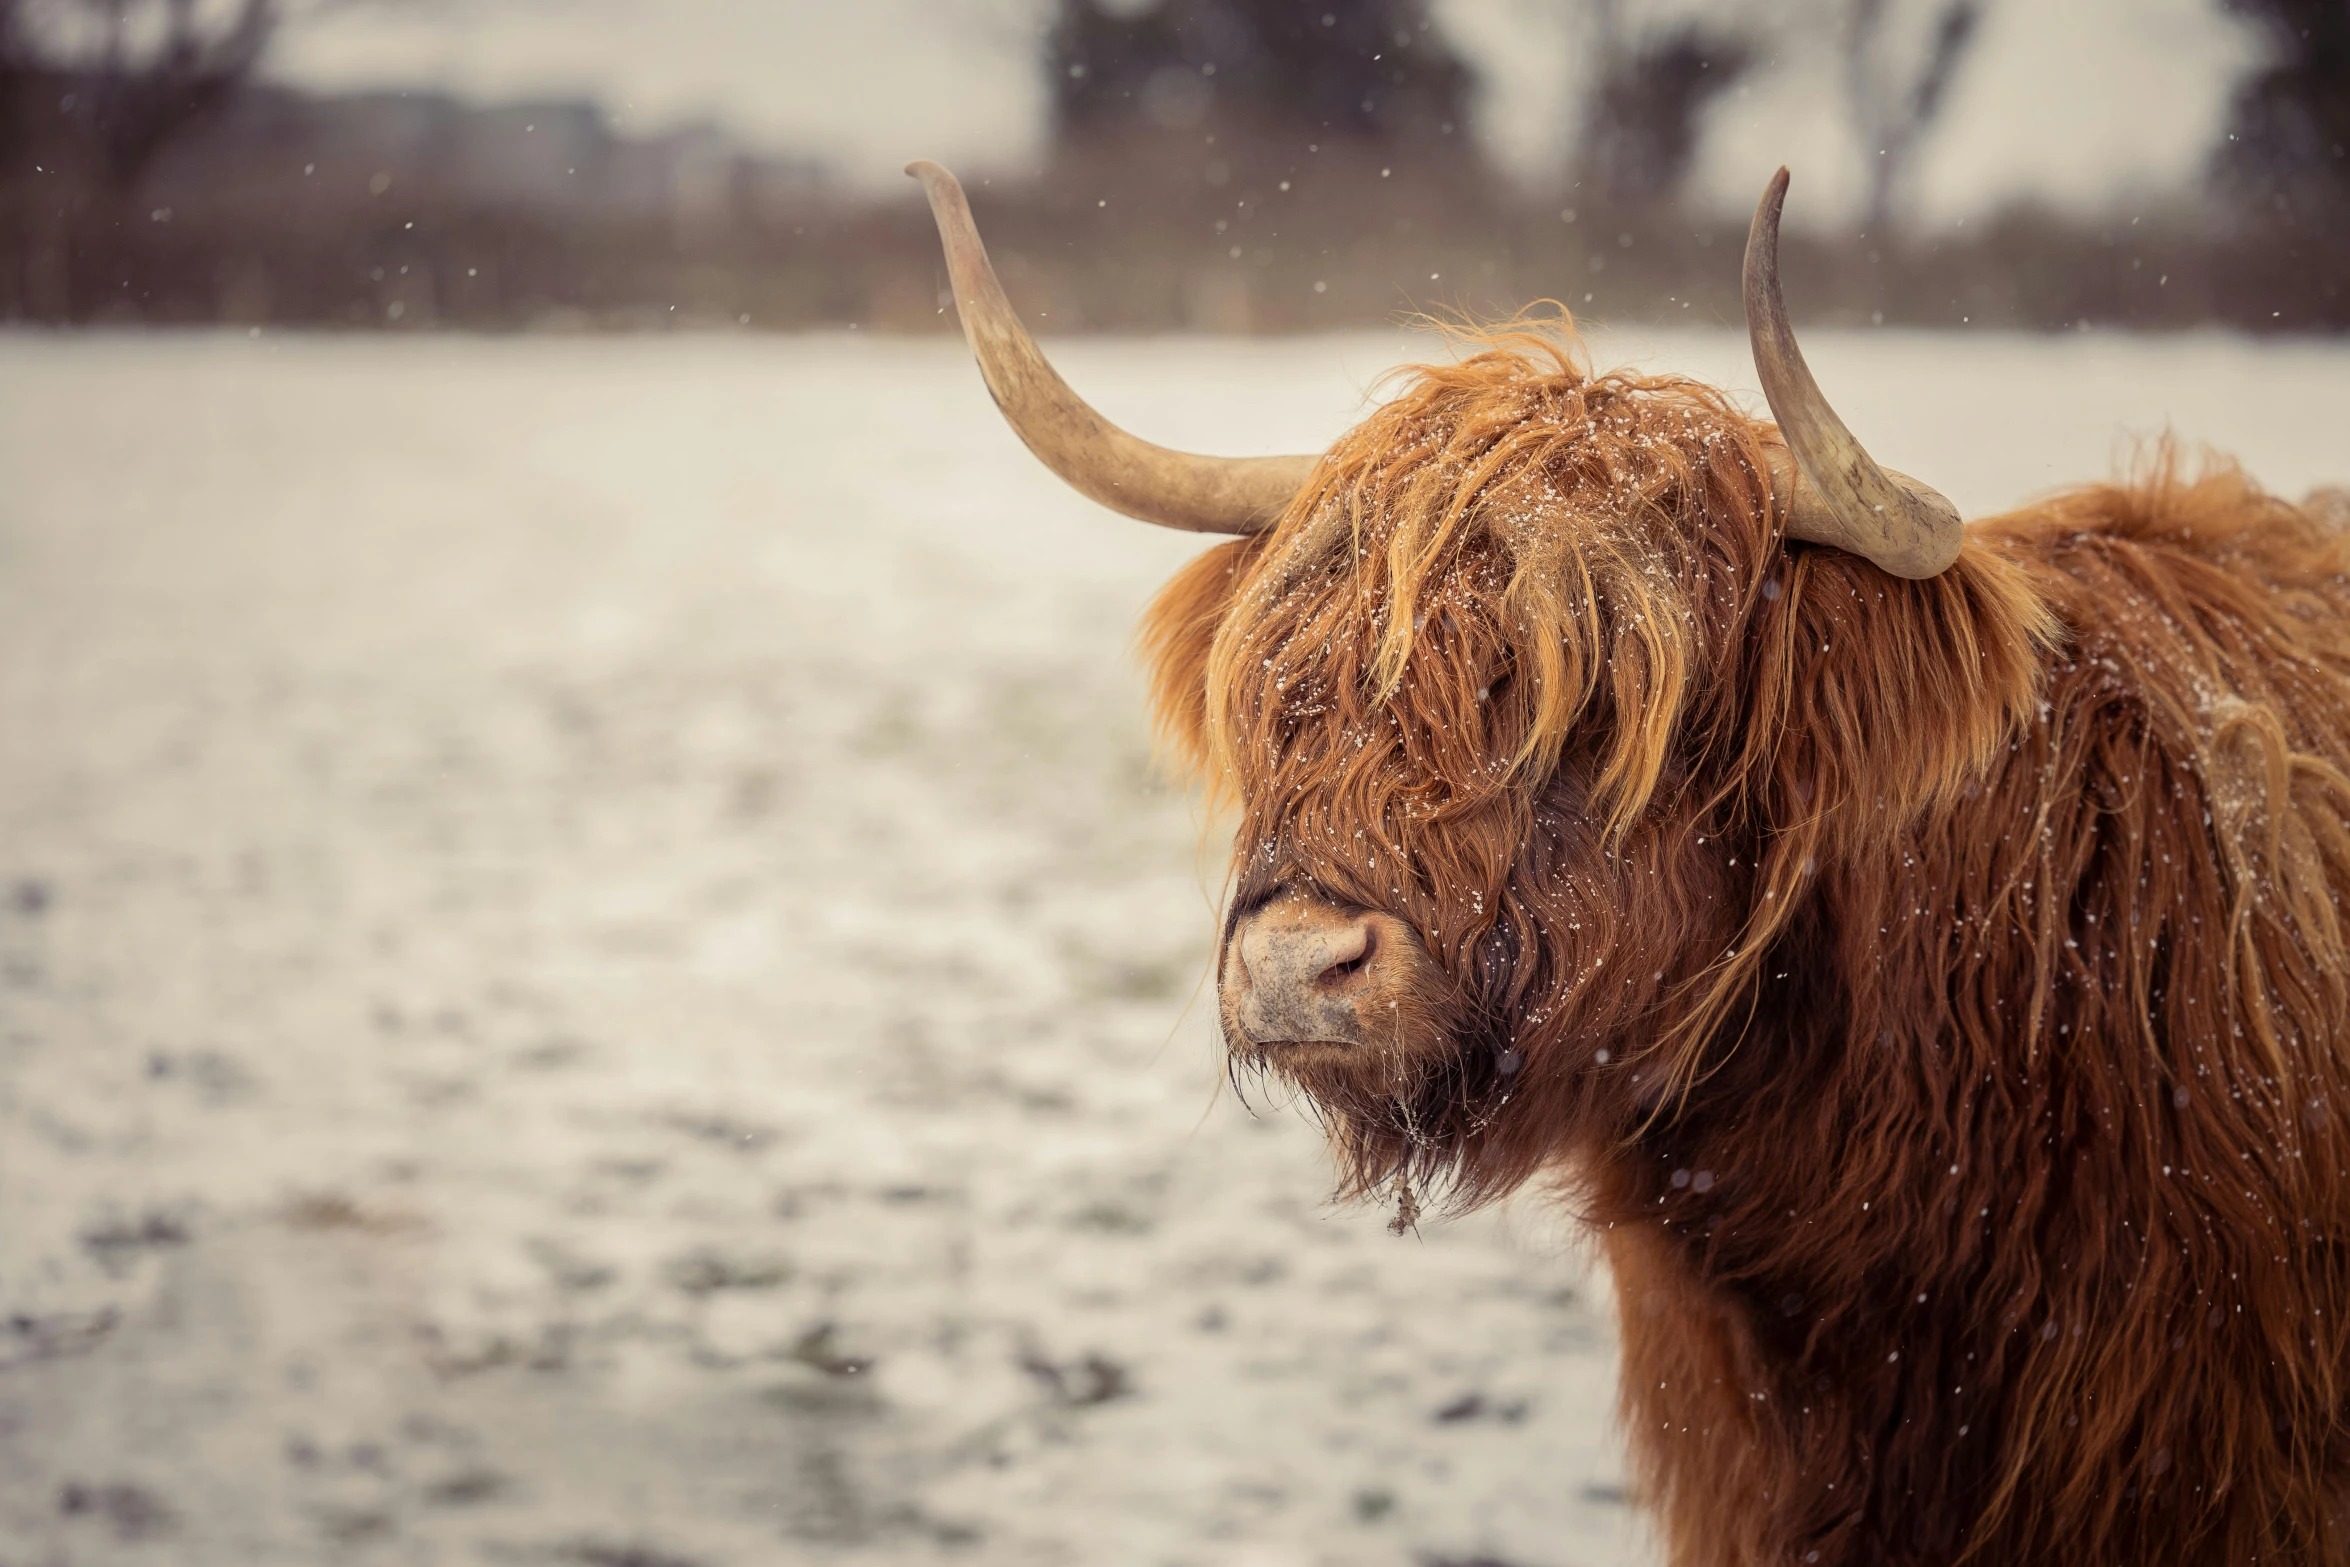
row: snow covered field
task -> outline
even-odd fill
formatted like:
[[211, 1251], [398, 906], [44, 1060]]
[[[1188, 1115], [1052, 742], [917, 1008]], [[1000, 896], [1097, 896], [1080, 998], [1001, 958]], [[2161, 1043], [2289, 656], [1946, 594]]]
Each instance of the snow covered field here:
[[[1221, 1085], [1204, 975], [1222, 852], [1153, 770], [1126, 641], [1139, 606], [1196, 542], [1107, 517], [1044, 476], [1002, 427], [955, 340], [381, 340], [0, 337], [0, 1567], [77, 1563], [1018, 1564], [1602, 1564], [1648, 1560], [1613, 1436], [1608, 1291], [1533, 1200], [1397, 1240], [1379, 1211], [1328, 1208], [1318, 1134], [1295, 1112], [1251, 1116]], [[2350, 349], [2216, 339], [1951, 340], [1878, 334], [1812, 343], [1821, 380], [1879, 454], [1981, 511], [2111, 468], [2127, 437], [2163, 427], [2233, 450], [2280, 490], [2350, 477]], [[1079, 388], [1152, 439], [1232, 452], [1312, 448], [1349, 422], [1377, 371], [1434, 345], [1368, 338], [1068, 345], [1058, 355]], [[1753, 384], [1734, 335], [1602, 339], [1597, 353]]]

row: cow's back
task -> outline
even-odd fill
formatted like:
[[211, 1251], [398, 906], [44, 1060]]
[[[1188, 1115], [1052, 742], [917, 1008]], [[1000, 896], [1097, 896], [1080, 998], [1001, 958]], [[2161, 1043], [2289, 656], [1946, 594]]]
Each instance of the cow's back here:
[[2061, 1551], [2068, 1525], [2109, 1543], [2112, 1560], [2350, 1560], [2339, 1504], [2350, 1476], [2350, 1330], [2350, 725], [2350, 558], [2339, 512], [2277, 501], [2228, 468], [2184, 481], [2166, 463], [2141, 483], [2076, 490], [1983, 530], [2030, 573], [2061, 624], [2039, 712], [1980, 795], [1951, 822], [1942, 864], [1971, 867], [1948, 996], [1993, 1051], [1980, 1065], [2010, 1085], [1972, 1104], [2017, 1187], [1977, 1303], [1998, 1312], [1986, 1357], [2004, 1373], [2003, 1453], [1989, 1471], [2019, 1549]]

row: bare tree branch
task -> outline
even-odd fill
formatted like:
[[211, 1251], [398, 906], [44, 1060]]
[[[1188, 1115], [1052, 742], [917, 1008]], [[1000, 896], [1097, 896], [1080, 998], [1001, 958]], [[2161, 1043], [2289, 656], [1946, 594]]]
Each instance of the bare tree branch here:
[[1989, 0], [1947, 0], [1936, 17], [1924, 59], [1912, 75], [1890, 59], [1884, 37], [1888, 0], [1852, 0], [1844, 38], [1844, 62], [1848, 96], [1868, 166], [1868, 192], [1864, 220], [1867, 232], [1880, 235], [1888, 231], [1918, 148], [1946, 106], [1949, 90], [1977, 35]]
[[1578, 155], [1583, 181], [1622, 211], [1664, 205], [1678, 198], [1696, 151], [1703, 114], [1709, 103], [1733, 85], [1753, 61], [1753, 48], [1746, 39], [1690, 21], [1661, 34], [1633, 40], [1620, 29], [1613, 0], [1600, 0], [1593, 8], [1594, 65]]

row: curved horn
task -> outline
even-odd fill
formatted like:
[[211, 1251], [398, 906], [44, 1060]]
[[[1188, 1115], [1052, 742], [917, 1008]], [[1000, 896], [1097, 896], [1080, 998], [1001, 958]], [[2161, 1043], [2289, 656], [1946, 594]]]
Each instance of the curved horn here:
[[1186, 454], [1147, 443], [1109, 423], [1077, 396], [1051, 367], [1014, 312], [984, 250], [962, 189], [952, 174], [934, 162], [918, 161], [905, 170], [922, 183], [938, 226], [964, 332], [996, 404], [1019, 437], [1045, 465], [1075, 488], [1105, 506], [1139, 520], [1194, 532], [1249, 534], [1268, 530], [1307, 481], [1319, 459], [1312, 455], [1229, 459]]
[[1778, 232], [1790, 174], [1783, 166], [1768, 185], [1753, 218], [1743, 264], [1744, 304], [1754, 359], [1767, 402], [1801, 473], [1788, 503], [1787, 533], [1792, 537], [1836, 546], [1866, 558], [1893, 575], [1915, 579], [1936, 576], [1952, 564], [1960, 551], [1962, 524], [1955, 505], [1928, 485], [1878, 466], [1824, 398], [1795, 341], [1783, 301], [1777, 267]]

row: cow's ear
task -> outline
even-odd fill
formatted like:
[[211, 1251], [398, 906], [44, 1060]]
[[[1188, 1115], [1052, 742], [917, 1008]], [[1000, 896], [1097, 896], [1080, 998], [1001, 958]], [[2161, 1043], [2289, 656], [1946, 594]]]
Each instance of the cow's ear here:
[[1977, 543], [1970, 543], [1955, 565], [1934, 579], [1903, 580], [1841, 550], [1797, 546], [1777, 563], [1764, 589], [1748, 650], [1753, 715], [1743, 770], [1765, 820], [1782, 829], [1811, 820], [1847, 842], [1892, 834], [1967, 789], [2035, 710], [2043, 650], [2058, 637], [2053, 615], [2022, 569]]
[[1161, 590], [1146, 612], [1137, 637], [1149, 678], [1154, 727], [1162, 744], [1169, 748], [1194, 779], [1207, 776], [1210, 749], [1206, 732], [1207, 670], [1214, 641], [1237, 592], [1261, 552], [1262, 540], [1249, 536], [1218, 545], [1190, 562]]

